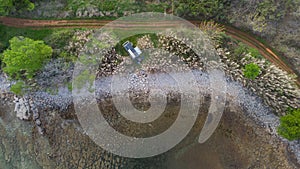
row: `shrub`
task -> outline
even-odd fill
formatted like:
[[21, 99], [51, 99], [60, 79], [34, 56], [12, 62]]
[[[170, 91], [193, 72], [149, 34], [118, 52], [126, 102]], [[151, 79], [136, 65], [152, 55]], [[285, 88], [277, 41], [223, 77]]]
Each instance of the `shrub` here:
[[257, 49], [250, 47], [248, 47], [248, 51], [251, 55], [251, 56], [255, 58], [262, 59], [263, 58], [259, 51]]
[[43, 41], [35, 41], [31, 39], [22, 37], [14, 37], [9, 41], [10, 43], [10, 48], [4, 51], [3, 56], [3, 62], [6, 66], [2, 69], [6, 73], [11, 77], [15, 79], [32, 78], [35, 74], [43, 65], [44, 61], [52, 55], [52, 48], [46, 45], [45, 45]]
[[246, 45], [247, 44], [245, 44], [241, 42], [238, 43], [236, 48], [234, 48], [234, 55], [238, 57], [242, 57], [241, 56], [246, 54], [249, 53], [250, 53], [252, 57], [259, 59], [262, 59], [263, 58], [260, 52], [256, 49]]
[[199, 26], [200, 30], [204, 32], [206, 34], [215, 42], [218, 44], [221, 43], [221, 39], [223, 38], [222, 34], [224, 34], [224, 30], [225, 30], [224, 26], [221, 25], [213, 21], [205, 21], [201, 22]]
[[0, 15], [8, 15], [9, 13], [14, 11], [21, 12], [24, 10], [26, 10], [30, 11], [34, 9], [35, 5], [29, 0], [0, 0]]
[[178, 0], [180, 1], [176, 1], [175, 8], [175, 13], [180, 16], [196, 18], [209, 19], [213, 19], [211, 18], [218, 19], [223, 19], [224, 16], [223, 13], [228, 4], [229, 3], [225, 0], [205, 0], [201, 1], [187, 0]]
[[280, 125], [278, 128], [278, 133], [285, 138], [291, 141], [294, 140], [300, 140], [300, 108], [297, 109], [291, 110], [290, 110], [288, 114], [285, 116], [280, 117]]
[[25, 83], [22, 81], [18, 81], [16, 84], [12, 85], [10, 89], [14, 94], [18, 95], [22, 95], [24, 91], [23, 89], [25, 88]]
[[257, 64], [253, 63], [252, 63], [245, 65], [244, 71], [243, 69], [244, 75], [245, 77], [253, 80], [254, 79], [260, 74], [260, 68]]
[[234, 52], [235, 56], [240, 57], [242, 55], [247, 53], [248, 52], [248, 48], [247, 47], [244, 43], [240, 42], [239, 44], [238, 42], [238, 46], [234, 49]]
[[63, 30], [53, 31], [51, 35], [44, 39], [46, 43], [47, 44], [51, 46], [51, 47], [55, 49], [59, 49], [65, 47], [72, 38], [75, 32], [73, 29], [61, 29]]
[[0, 49], [1, 50], [3, 51], [9, 47], [9, 40], [16, 36], [22, 36], [30, 38], [36, 40], [41, 40], [51, 35], [54, 30], [55, 29], [50, 29], [46, 28], [40, 29], [24, 28], [19, 28], [11, 27], [3, 25], [0, 24], [0, 43], [2, 43], [2, 47]]

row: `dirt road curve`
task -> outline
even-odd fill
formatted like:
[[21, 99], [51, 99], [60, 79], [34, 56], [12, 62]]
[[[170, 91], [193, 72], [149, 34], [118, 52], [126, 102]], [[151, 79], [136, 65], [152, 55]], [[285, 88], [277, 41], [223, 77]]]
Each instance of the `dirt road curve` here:
[[[6, 17], [0, 17], [0, 23], [7, 26], [18, 27], [27, 27], [39, 29], [42, 28], [83, 28], [81, 27], [88, 28], [99, 28], [112, 21], [110, 20], [35, 20], [25, 19]], [[258, 49], [263, 56], [271, 62], [278, 66], [282, 69], [292, 74], [296, 74], [286, 63], [269, 48], [265, 45], [260, 42], [252, 36], [246, 33], [232, 27], [228, 26], [224, 26], [226, 34], [227, 34], [238, 40], [239, 40], [254, 48]], [[120, 21], [119, 24], [111, 25], [118, 28], [127, 29], [138, 27], [148, 26], [155, 28], [160, 28], [172, 26], [176, 26], [176, 22], [162, 22], [150, 23], [145, 25], [145, 23], [141, 24], [131, 24], [127, 22], [122, 25]], [[189, 21], [196, 25], [200, 23], [199, 21]], [[297, 79], [297, 83], [300, 87], [300, 78], [298, 75]]]

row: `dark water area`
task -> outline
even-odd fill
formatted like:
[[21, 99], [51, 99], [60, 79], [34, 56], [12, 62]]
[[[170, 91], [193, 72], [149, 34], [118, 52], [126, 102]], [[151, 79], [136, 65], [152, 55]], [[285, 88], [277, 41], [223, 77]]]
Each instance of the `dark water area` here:
[[[203, 144], [198, 143], [198, 138], [205, 120], [206, 116], [207, 109], [205, 108], [199, 112], [200, 116], [198, 117], [197, 122], [194, 126], [192, 130], [185, 139], [171, 150], [161, 155], [149, 158], [143, 159], [139, 159], [129, 160], [132, 162], [124, 168], [141, 169], [145, 168], [154, 169], [212, 169], [235, 168], [244, 168], [245, 166], [244, 161], [247, 161], [247, 159], [242, 159], [241, 155], [229, 136], [230, 130], [225, 131], [220, 128], [225, 125], [226, 121], [222, 120], [221, 125], [209, 140]], [[173, 106], [173, 108], [177, 106]]]
[[[44, 119], [49, 120], [45, 127], [48, 131], [45, 136], [41, 136], [37, 133], [33, 123], [29, 121], [22, 121], [16, 118], [13, 112], [13, 106], [5, 106], [1, 105], [0, 132], [0, 169], [13, 169], [18, 168], [22, 169], [57, 168], [88, 168], [113, 169], [117, 168], [128, 169], [214, 169], [283, 168], [293, 168], [286, 156], [286, 151], [284, 146], [276, 143], [264, 130], [245, 117], [242, 109], [228, 103], [219, 126], [209, 140], [202, 144], [198, 143], [199, 134], [202, 128], [207, 115], [208, 104], [204, 105], [200, 110], [197, 120], [187, 137], [172, 149], [167, 152], [160, 155], [148, 158], [139, 159], [125, 158], [113, 155], [105, 151], [97, 145], [86, 135], [85, 135], [76, 119], [70, 119], [63, 118], [56, 112], [52, 112], [44, 113]], [[166, 111], [155, 121], [150, 125], [156, 127], [142, 126], [140, 124], [128, 123], [125, 119], [115, 118], [109, 118], [115, 112], [114, 108], [108, 108], [106, 103], [106, 107], [102, 107], [104, 116], [110, 119], [110, 124], [121, 132], [131, 136], [149, 136], [154, 135], [168, 128], [176, 118], [178, 114], [177, 111], [180, 107], [175, 104], [168, 105]]]

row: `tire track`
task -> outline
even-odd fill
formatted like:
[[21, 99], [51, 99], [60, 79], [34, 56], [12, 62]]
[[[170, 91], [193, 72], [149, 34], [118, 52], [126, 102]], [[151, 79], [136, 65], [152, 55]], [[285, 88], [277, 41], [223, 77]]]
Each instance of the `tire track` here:
[[[0, 17], [0, 24], [7, 26], [22, 28], [25, 27], [36, 29], [49, 28], [100, 28], [113, 20], [98, 20], [94, 19], [72, 20], [38, 20], [26, 19], [7, 17]], [[297, 75], [293, 69], [288, 66], [281, 57], [277, 55], [268, 47], [256, 39], [252, 36], [246, 33], [235, 28], [229, 26], [223, 25], [225, 29], [225, 33], [233, 38], [243, 42], [252, 47], [257, 49], [265, 58], [283, 70], [287, 71], [288, 73]], [[130, 23], [127, 21], [122, 24], [122, 21], [119, 21], [118, 24], [111, 24], [110, 27], [118, 28], [127, 30], [128, 29], [147, 27], [150, 27], [154, 29], [160, 29], [166, 27], [175, 26], [179, 25], [175, 22], [158, 22], [146, 24], [143, 22], [139, 23], [135, 22]], [[201, 22], [199, 21], [189, 21], [194, 24], [198, 26]], [[298, 75], [296, 83], [300, 87], [300, 78]]]

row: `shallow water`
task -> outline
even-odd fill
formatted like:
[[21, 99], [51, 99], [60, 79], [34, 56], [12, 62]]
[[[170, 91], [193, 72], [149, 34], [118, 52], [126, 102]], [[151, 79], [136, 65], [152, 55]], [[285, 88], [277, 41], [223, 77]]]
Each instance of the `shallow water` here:
[[[214, 169], [273, 168], [293, 168], [293, 165], [289, 162], [285, 146], [281, 143], [263, 128], [259, 119], [265, 118], [268, 123], [273, 124], [278, 123], [270, 111], [257, 97], [249, 95], [239, 84], [229, 82], [227, 93], [230, 96], [220, 123], [217, 129], [208, 141], [203, 144], [198, 143], [199, 134], [202, 128], [207, 115], [207, 111], [209, 106], [210, 98], [205, 98], [196, 122], [187, 137], [171, 150], [163, 154], [153, 157], [141, 159], [134, 159], [124, 158], [117, 156], [105, 151], [91, 140], [86, 134], [78, 122], [76, 117], [76, 113], [71, 108], [68, 112], [60, 113], [54, 111], [40, 112], [42, 123], [46, 129], [46, 135], [43, 136], [38, 134], [33, 122], [29, 121], [22, 121], [16, 118], [14, 113], [12, 104], [8, 105], [1, 102], [0, 107], [0, 168], [8, 169], [65, 168], [92, 168], [111, 169], [115, 168], [134, 169]], [[169, 103], [164, 113], [156, 120], [149, 124], [145, 125], [130, 122], [124, 118], [120, 117], [112, 103], [105, 101], [102, 105], [101, 101], [99, 105], [104, 116], [116, 130], [130, 136], [141, 137], [147, 137], [152, 136], [167, 130], [177, 117], [180, 107], [177, 102]], [[208, 76], [199, 72], [196, 78], [202, 93], [208, 93]], [[134, 106], [138, 109], [145, 109], [149, 108], [149, 103], [139, 103]], [[109, 92], [105, 87], [106, 83], [102, 83], [102, 93]], [[57, 105], [63, 104], [64, 99], [61, 99]], [[171, 91], [167, 84], [165, 89]], [[38, 95], [41, 97], [45, 95]]]
[[[284, 158], [284, 148], [274, 146], [268, 142], [271, 137], [263, 136], [267, 133], [262, 129], [243, 118], [242, 109], [236, 108], [227, 108], [218, 128], [211, 138], [203, 144], [198, 144], [197, 139], [206, 117], [207, 108], [203, 108], [200, 112], [197, 121], [192, 130], [189, 134], [181, 143], [171, 150], [161, 155], [149, 158], [141, 159], [137, 159], [121, 158], [124, 163], [118, 168], [131, 169], [207, 169], [259, 168], [269, 166], [280, 166], [279, 163], [287, 163]], [[87, 137], [83, 135], [77, 123], [72, 120], [58, 119], [50, 125], [57, 125], [52, 128], [57, 132], [51, 133], [46, 136], [40, 136], [36, 134], [34, 127], [31, 122], [26, 122], [16, 119], [12, 111], [12, 106], [1, 106], [1, 123], [0, 127], [1, 135], [1, 141], [0, 166], [5, 169], [16, 168], [28, 168], [32, 169], [39, 168], [59, 168], [59, 166], [65, 168], [80, 168], [77, 163], [78, 159], [84, 161], [86, 166], [95, 164], [95, 160], [110, 163], [115, 163], [106, 159], [107, 154], [101, 155], [103, 157], [98, 159], [93, 159], [94, 153], [99, 154], [103, 153], [100, 147], [96, 145]], [[123, 126], [123, 132], [129, 131], [128, 134], [147, 135], [155, 134], [154, 130], [145, 132], [143, 128], [138, 128], [136, 131], [128, 130]], [[171, 124], [172, 119], [176, 117], [176, 113], [165, 113], [161, 118], [167, 126]], [[90, 155], [78, 157], [71, 155], [78, 151], [85, 153], [91, 152]], [[168, 110], [172, 112], [179, 108], [175, 105], [171, 105]], [[112, 165], [107, 165], [101, 168], [117, 168]], [[157, 129], [166, 128], [161, 123]], [[58, 125], [64, 123], [64, 128]], [[109, 113], [113, 110], [106, 109]], [[94, 167], [85, 167], [89, 169]], [[118, 157], [112, 156], [113, 159]]]

